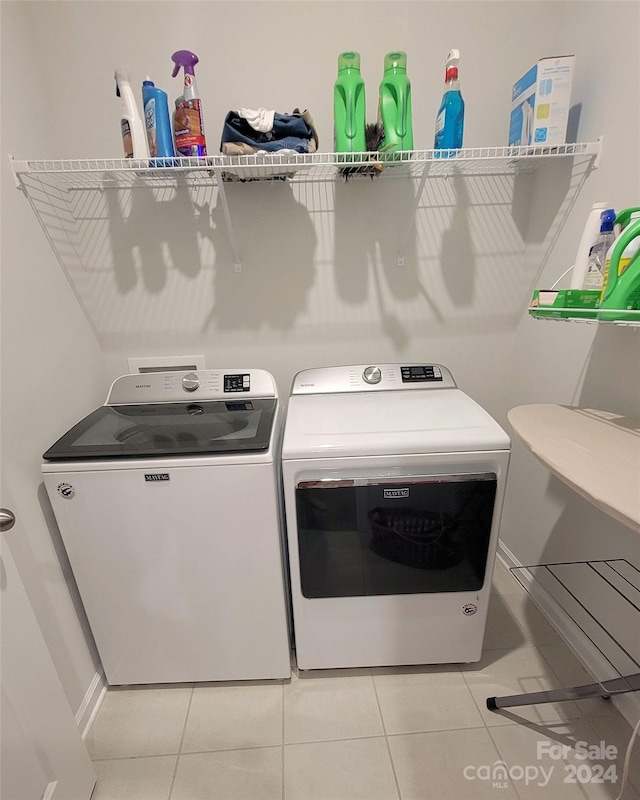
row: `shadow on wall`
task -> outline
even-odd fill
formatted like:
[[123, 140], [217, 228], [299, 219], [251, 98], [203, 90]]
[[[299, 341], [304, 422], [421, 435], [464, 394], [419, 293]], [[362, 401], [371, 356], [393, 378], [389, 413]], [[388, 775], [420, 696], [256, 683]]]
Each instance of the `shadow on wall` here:
[[463, 307], [471, 305], [474, 299], [476, 273], [474, 251], [469, 223], [469, 199], [466, 180], [457, 174], [451, 180], [452, 187], [455, 197], [454, 211], [450, 226], [443, 232], [440, 256], [440, 262], [443, 280], [454, 305]]
[[585, 371], [579, 398], [575, 403], [581, 407], [594, 408], [640, 418], [640, 370], [637, 366], [640, 362], [640, 329], [608, 324], [600, 324], [594, 338], [589, 359]]
[[[591, 161], [585, 161], [582, 166], [574, 163], [570, 158], [551, 159], [539, 162], [534, 173], [521, 173], [516, 176], [512, 208], [513, 217], [524, 240], [532, 244], [544, 242], [558, 216], [563, 203], [568, 199], [572, 206], [578, 191], [571, 191], [572, 187], [576, 188], [580, 187], [593, 168]], [[578, 142], [577, 133], [582, 104], [576, 104], [570, 108], [566, 142]], [[536, 198], [532, 204], [531, 197]], [[555, 243], [555, 237], [551, 244]]]
[[44, 217], [50, 241], [98, 338], [104, 344], [130, 336], [176, 335], [204, 331], [215, 325], [219, 330], [259, 329], [266, 324], [277, 330], [288, 330], [305, 306], [314, 277], [315, 231], [307, 209], [295, 200], [290, 183], [279, 182], [225, 185], [242, 265], [241, 276], [234, 269], [228, 230], [218, 192], [211, 181], [173, 184], [170, 180], [154, 186], [108, 187], [105, 191], [68, 193], [58, 196], [53, 189], [38, 211]]
[[210, 232], [210, 209], [206, 203], [200, 208], [193, 202], [187, 186], [178, 184], [175, 189], [159, 192], [150, 188], [136, 188], [128, 194], [126, 210], [121, 207], [120, 200], [115, 192], [105, 192], [110, 223], [109, 228], [115, 282], [119, 293], [125, 294], [134, 288], [140, 279], [147, 293], [156, 294], [163, 290], [167, 282], [168, 271], [174, 267], [188, 277], [195, 277], [200, 267], [200, 257], [197, 235], [208, 236]]
[[[350, 305], [365, 304], [378, 283], [383, 281], [390, 295], [398, 299], [411, 298], [419, 291], [414, 226], [415, 204], [414, 186], [411, 181], [353, 178], [349, 181], [341, 180], [335, 183], [335, 234], [333, 255], [336, 289], [341, 300]], [[398, 268], [399, 256], [404, 257], [404, 267]], [[382, 294], [378, 285], [376, 296]]]
[[[545, 242], [558, 218], [564, 222], [565, 216], [559, 214], [564, 202], [576, 200], [577, 192], [571, 190], [572, 183], [581, 184], [586, 176], [585, 172], [576, 169], [570, 158], [540, 163], [534, 173], [520, 173], [515, 177], [512, 205], [512, 217], [524, 241], [534, 245]], [[556, 235], [549, 244], [550, 249], [555, 243]]]
[[211, 212], [215, 230], [222, 229], [225, 233], [216, 242], [216, 267], [214, 281], [213, 304], [204, 324], [205, 330], [214, 326], [219, 330], [257, 330], [266, 325], [276, 330], [289, 330], [305, 307], [315, 276], [316, 233], [307, 208], [296, 200], [289, 183], [277, 181], [245, 184], [227, 184], [225, 188], [242, 264], [241, 279], [234, 270], [220, 201]]
[[[348, 181], [340, 180], [335, 185], [335, 222], [333, 259], [336, 290], [339, 298], [348, 306], [367, 308], [372, 304], [376, 305], [381, 327], [387, 337], [399, 351], [406, 347], [409, 337], [404, 322], [398, 314], [396, 301], [410, 300], [423, 292], [417, 276], [417, 262], [414, 227], [415, 205], [414, 187], [411, 182], [356, 178]], [[398, 266], [399, 258], [404, 260], [403, 266]]]
[[[380, 307], [381, 318], [392, 322], [391, 315], [384, 307], [384, 296], [388, 295], [397, 300], [411, 300], [420, 295], [435, 317], [443, 321], [443, 315], [418, 276], [418, 262], [416, 240], [416, 186], [410, 181], [381, 181], [374, 191], [368, 181], [354, 181], [336, 184], [335, 201], [335, 262], [336, 284], [340, 297], [347, 303], [365, 303], [372, 287]], [[441, 278], [454, 306], [470, 306], [474, 299], [475, 258], [469, 223], [469, 200], [466, 179], [456, 174], [449, 181], [453, 198], [446, 201], [454, 210], [448, 226], [441, 233], [439, 259]], [[402, 266], [397, 265], [399, 258], [403, 260]]]
[[[170, 176], [153, 176], [147, 184], [67, 188], [25, 177], [30, 200], [100, 344], [122, 346], [130, 337], [155, 343], [163, 336], [176, 343], [216, 330], [223, 332], [290, 331], [296, 324], [314, 336], [365, 337], [381, 331], [401, 351], [412, 338], [450, 327], [456, 334], [514, 328], [530, 295], [528, 287], [554, 243], [585, 175], [565, 161], [539, 167], [535, 175], [433, 175], [423, 186], [413, 179], [401, 179], [228, 183], [225, 188], [243, 273], [236, 272], [221, 198], [214, 181], [189, 174], [176, 183]], [[522, 185], [548, 181], [553, 185], [552, 202], [536, 203], [530, 214], [525, 200], [514, 196]], [[519, 226], [525, 227], [532, 239], [520, 235]]]

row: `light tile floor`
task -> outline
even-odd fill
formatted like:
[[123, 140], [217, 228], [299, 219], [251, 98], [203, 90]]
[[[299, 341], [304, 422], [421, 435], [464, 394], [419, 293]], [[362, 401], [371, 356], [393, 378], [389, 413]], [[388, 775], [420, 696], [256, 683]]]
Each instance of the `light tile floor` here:
[[[291, 681], [186, 685], [109, 689], [86, 740], [99, 779], [92, 800], [468, 800], [614, 800], [619, 792], [624, 755], [632, 730], [610, 701], [598, 699], [488, 712], [485, 697], [592, 682], [590, 678], [509, 572], [499, 562], [496, 566], [483, 658], [478, 664], [311, 672], [293, 675]], [[616, 758], [581, 758], [576, 742], [617, 747]], [[625, 800], [640, 800], [640, 757], [636, 750]]]

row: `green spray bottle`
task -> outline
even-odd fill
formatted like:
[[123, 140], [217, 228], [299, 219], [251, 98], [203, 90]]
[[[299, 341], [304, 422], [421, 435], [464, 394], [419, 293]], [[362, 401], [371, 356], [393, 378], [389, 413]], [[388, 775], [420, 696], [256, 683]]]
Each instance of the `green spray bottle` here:
[[339, 153], [362, 152], [366, 151], [365, 131], [365, 118], [366, 114], [365, 97], [365, 85], [360, 72], [360, 56], [358, 52], [349, 51], [341, 54], [338, 58], [338, 74], [334, 87], [334, 130], [335, 150]]
[[597, 320], [624, 320], [640, 322], [640, 209], [628, 209], [619, 215], [616, 221], [623, 225], [628, 221], [622, 232], [617, 238], [608, 253], [605, 266], [604, 284], [599, 303]]
[[383, 139], [379, 149], [388, 152], [413, 149], [412, 116], [411, 84], [407, 74], [407, 55], [402, 50], [386, 54], [384, 62], [384, 74], [379, 89], [378, 123], [383, 129]]

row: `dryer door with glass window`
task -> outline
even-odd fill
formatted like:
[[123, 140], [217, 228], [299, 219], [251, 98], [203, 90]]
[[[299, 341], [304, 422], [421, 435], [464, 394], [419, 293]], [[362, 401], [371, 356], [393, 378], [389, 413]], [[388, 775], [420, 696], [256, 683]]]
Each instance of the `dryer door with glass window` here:
[[480, 590], [484, 582], [497, 487], [497, 474], [485, 472], [474, 474], [421, 476], [408, 478], [372, 478], [304, 480], [297, 483], [295, 492], [300, 575], [302, 595], [307, 598], [348, 597], [474, 591]]

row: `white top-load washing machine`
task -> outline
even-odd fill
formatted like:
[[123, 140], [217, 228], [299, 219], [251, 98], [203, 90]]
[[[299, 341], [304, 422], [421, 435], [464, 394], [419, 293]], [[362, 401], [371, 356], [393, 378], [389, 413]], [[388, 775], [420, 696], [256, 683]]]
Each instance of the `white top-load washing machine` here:
[[282, 463], [297, 665], [302, 669], [470, 662], [480, 660], [510, 451], [510, 438], [485, 410], [459, 389], [446, 367], [433, 364], [408, 365], [382, 364], [304, 370], [295, 377], [288, 406], [283, 443]]
[[192, 371], [120, 376], [112, 385], [105, 405], [82, 420], [44, 454], [44, 480], [109, 684], [133, 684], [283, 678], [290, 676], [290, 652], [284, 571], [279, 466], [282, 426], [275, 381], [268, 372], [252, 369]]

